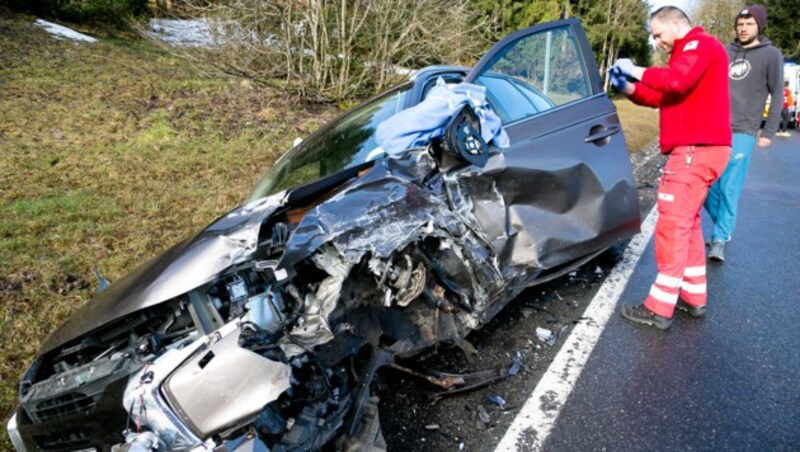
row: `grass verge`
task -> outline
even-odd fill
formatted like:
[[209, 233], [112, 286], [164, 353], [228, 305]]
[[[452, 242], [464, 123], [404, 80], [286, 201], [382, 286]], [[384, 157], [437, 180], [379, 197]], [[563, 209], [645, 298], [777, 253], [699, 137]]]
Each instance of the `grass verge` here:
[[636, 152], [652, 141], [658, 136], [659, 130], [659, 125], [658, 110], [646, 107], [638, 106], [623, 98], [614, 100], [623, 129], [628, 147], [630, 153]]
[[[0, 348], [0, 414], [6, 420], [16, 400], [16, 383], [44, 339], [78, 307], [91, 297], [96, 282], [90, 279], [92, 267], [99, 266], [112, 281], [242, 202], [257, 179], [297, 137], [304, 137], [336, 114], [335, 108], [302, 106], [234, 78], [203, 76], [184, 63], [146, 43], [104, 39], [92, 44], [54, 39], [32, 23], [33, 17], [0, 16], [0, 207], [0, 331], [4, 332]], [[0, 450], [11, 449], [6, 435], [0, 435]]]

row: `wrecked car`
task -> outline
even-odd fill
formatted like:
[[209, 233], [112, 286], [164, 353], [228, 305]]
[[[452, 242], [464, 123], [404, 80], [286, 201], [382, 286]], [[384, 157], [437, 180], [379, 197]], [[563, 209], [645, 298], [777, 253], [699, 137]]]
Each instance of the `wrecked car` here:
[[[18, 407], [7, 428], [17, 450], [254, 450], [315, 450], [327, 445], [344, 449], [384, 449], [377, 400], [371, 389], [377, 370], [441, 342], [458, 342], [490, 320], [523, 289], [563, 275], [639, 231], [639, 207], [631, 167], [615, 107], [604, 92], [594, 58], [579, 21], [567, 20], [538, 25], [512, 34], [495, 45], [473, 68], [438, 66], [419, 71], [411, 80], [371, 99], [320, 129], [279, 159], [258, 184], [247, 202], [101, 291], [49, 337], [20, 382]], [[453, 110], [441, 125], [403, 129], [423, 116], [435, 98]], [[465, 105], [453, 105], [444, 94], [464, 86]]]

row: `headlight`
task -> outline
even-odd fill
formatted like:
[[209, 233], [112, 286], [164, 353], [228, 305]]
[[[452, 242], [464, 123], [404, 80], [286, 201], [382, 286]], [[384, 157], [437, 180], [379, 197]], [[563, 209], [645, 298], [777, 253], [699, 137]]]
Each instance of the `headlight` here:
[[[144, 430], [156, 433], [161, 443], [152, 448], [159, 450], [190, 450], [202, 444], [202, 441], [193, 434], [167, 404], [160, 392], [160, 387], [162, 383], [174, 370], [179, 365], [205, 343], [203, 339], [191, 341], [196, 337], [186, 338], [186, 343], [168, 351], [153, 363], [145, 366], [130, 378], [126, 388], [123, 403], [132, 420], [136, 425], [136, 431]], [[128, 436], [129, 443], [135, 440], [138, 435], [134, 434]]]
[[241, 332], [238, 319], [223, 326], [213, 333], [195, 340], [188, 338], [177, 347], [170, 350], [132, 376], [128, 382], [123, 403], [135, 427], [126, 432], [126, 444], [116, 450], [182, 450], [213, 450], [216, 445], [212, 439], [217, 432], [234, 425], [249, 422], [268, 403], [275, 400], [290, 387], [291, 369], [287, 364], [270, 360], [238, 345], [238, 339]]
[[21, 437], [17, 428], [16, 413], [9, 420], [7, 425], [7, 429], [11, 442], [15, 449], [19, 452], [25, 452], [25, 447]]

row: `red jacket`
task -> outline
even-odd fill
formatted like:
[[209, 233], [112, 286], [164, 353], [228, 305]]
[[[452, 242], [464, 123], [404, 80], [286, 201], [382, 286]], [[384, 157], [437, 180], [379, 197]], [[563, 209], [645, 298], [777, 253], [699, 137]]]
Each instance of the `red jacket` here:
[[640, 83], [635, 83], [635, 91], [629, 98], [637, 104], [660, 108], [660, 144], [662, 153], [668, 153], [676, 146], [702, 145], [730, 146], [732, 135], [730, 110], [727, 54], [722, 44], [700, 27], [694, 27], [683, 39], [675, 40], [667, 68], [653, 67], [646, 69]]

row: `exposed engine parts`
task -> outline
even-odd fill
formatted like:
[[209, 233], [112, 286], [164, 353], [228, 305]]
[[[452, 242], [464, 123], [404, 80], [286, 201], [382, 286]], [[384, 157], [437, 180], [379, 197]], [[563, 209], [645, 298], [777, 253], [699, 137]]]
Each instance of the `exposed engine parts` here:
[[[379, 268], [372, 270], [380, 273], [380, 279], [378, 282], [385, 294], [384, 303], [386, 307], [390, 307], [393, 300], [399, 306], [404, 307], [419, 296], [425, 288], [426, 280], [426, 270], [421, 262], [414, 263], [409, 255], [403, 254], [393, 262], [383, 262], [379, 260], [374, 265]], [[373, 264], [374, 260], [369, 263]], [[379, 267], [383, 267], [382, 271]]]
[[[151, 436], [129, 434], [128, 446], [151, 444], [151, 450], [179, 450], [210, 446], [207, 440], [251, 435], [273, 450], [321, 447], [345, 431], [340, 441], [380, 448], [383, 440], [377, 425], [376, 400], [370, 395], [369, 384], [378, 368], [391, 362], [394, 356], [412, 353], [442, 340], [457, 340], [482, 321], [480, 314], [489, 301], [489, 292], [502, 287], [490, 250], [454, 215], [448, 216], [445, 190], [422, 191], [411, 186], [386, 198], [348, 224], [327, 225], [325, 207], [337, 203], [337, 195], [327, 203], [308, 210], [299, 224], [275, 222], [251, 260], [234, 265], [213, 281], [189, 292], [179, 303], [206, 335], [176, 344], [131, 378], [124, 403], [138, 432], [156, 432], [161, 442], [156, 445]], [[396, 217], [390, 228], [372, 229], [372, 223], [389, 215]], [[291, 260], [302, 234], [307, 258]], [[423, 153], [410, 156], [415, 159], [432, 164]], [[387, 238], [396, 248], [385, 248]], [[293, 231], [295, 240], [286, 240]]]

